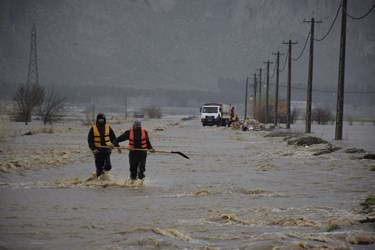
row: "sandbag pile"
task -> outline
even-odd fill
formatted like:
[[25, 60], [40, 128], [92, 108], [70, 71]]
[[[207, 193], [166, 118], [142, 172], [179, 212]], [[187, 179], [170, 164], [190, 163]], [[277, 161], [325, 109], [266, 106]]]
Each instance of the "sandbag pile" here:
[[256, 130], [260, 130], [265, 129], [265, 125], [254, 119], [247, 118], [246, 120], [242, 120], [235, 122], [231, 123], [232, 130], [233, 129], [241, 130], [243, 131]]

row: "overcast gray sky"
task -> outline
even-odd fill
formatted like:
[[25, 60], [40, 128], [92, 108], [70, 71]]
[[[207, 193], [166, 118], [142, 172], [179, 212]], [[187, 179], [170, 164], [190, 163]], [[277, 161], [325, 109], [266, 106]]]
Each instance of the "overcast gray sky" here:
[[[30, 47], [30, 33], [33, 22], [37, 25], [39, 81], [46, 84], [73, 85], [83, 84], [186, 89], [214, 89], [219, 78], [245, 79], [261, 67], [265, 67], [263, 62], [268, 60], [275, 61], [274, 52], [286, 53], [287, 46], [282, 43], [290, 38], [299, 43], [293, 47], [292, 57], [299, 57], [311, 26], [303, 20], [310, 20], [313, 16], [323, 22], [315, 26], [316, 38], [321, 38], [327, 33], [334, 20], [341, 1], [337, 0], [158, 0], [105, 0], [0, 0], [0, 25], [1, 81], [21, 83], [26, 81]], [[373, 85], [375, 60], [375, 11], [362, 20], [348, 19], [347, 38], [347, 86], [363, 88], [369, 85]], [[323, 85], [330, 89], [336, 89], [341, 15], [340, 11], [335, 24], [326, 39], [320, 42], [315, 42], [314, 81], [318, 85]], [[307, 83], [308, 54], [309, 43], [298, 61], [293, 62], [293, 81]], [[374, 4], [373, 0], [354, 1], [348, 0], [348, 10], [353, 15], [362, 17]], [[280, 81], [286, 82], [286, 68], [280, 75]], [[280, 59], [280, 67], [284, 66], [285, 56]]]

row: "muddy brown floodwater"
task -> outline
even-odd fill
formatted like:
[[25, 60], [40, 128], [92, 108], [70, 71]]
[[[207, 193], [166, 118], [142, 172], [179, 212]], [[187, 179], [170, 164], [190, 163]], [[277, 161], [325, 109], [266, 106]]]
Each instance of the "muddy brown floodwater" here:
[[[375, 249], [375, 232], [374, 223], [360, 224], [358, 220], [375, 216], [374, 212], [365, 214], [360, 204], [368, 197], [375, 194], [374, 161], [361, 159], [361, 154], [347, 154], [344, 149], [350, 147], [350, 138], [343, 142], [333, 142], [344, 148], [333, 153], [316, 156], [312, 154], [323, 145], [304, 147], [289, 145], [280, 137], [263, 137], [270, 132], [258, 131], [243, 132], [224, 127], [202, 127], [198, 119], [182, 121], [182, 116], [167, 116], [159, 120], [142, 121], [149, 133], [154, 147], [160, 150], [180, 151], [189, 156], [189, 160], [176, 154], [150, 153], [147, 159], [146, 179], [142, 186], [130, 187], [123, 185], [129, 174], [127, 153], [112, 152], [113, 169], [106, 180], [83, 181], [94, 171], [93, 159], [87, 148], [86, 139], [89, 128], [73, 121], [55, 125], [53, 133], [39, 132], [29, 136], [23, 136], [16, 132], [5, 141], [1, 142], [0, 189], [0, 249], [205, 249]], [[361, 133], [367, 132], [366, 151], [374, 150], [371, 140], [375, 133], [375, 125], [359, 127]], [[111, 124], [117, 135], [129, 128], [131, 122], [120, 124]], [[9, 131], [26, 130], [24, 125], [10, 124]], [[328, 127], [324, 127], [324, 136], [329, 137]], [[42, 127], [37, 121], [29, 126]], [[316, 126], [316, 136], [323, 135]], [[362, 144], [357, 139], [355, 146]]]

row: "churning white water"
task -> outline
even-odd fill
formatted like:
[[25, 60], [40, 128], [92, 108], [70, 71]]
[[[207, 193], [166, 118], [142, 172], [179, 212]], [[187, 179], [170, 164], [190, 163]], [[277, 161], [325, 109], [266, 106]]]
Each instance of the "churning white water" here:
[[[360, 224], [359, 220], [371, 215], [363, 213], [360, 203], [375, 193], [374, 160], [359, 159], [363, 154], [347, 154], [344, 150], [351, 146], [351, 140], [360, 145], [353, 129], [344, 141], [330, 141], [344, 148], [335, 152], [318, 156], [312, 154], [323, 145], [315, 145], [307, 147], [290, 146], [280, 137], [263, 137], [269, 132], [259, 131], [244, 132], [223, 127], [202, 127], [198, 119], [184, 121], [178, 116], [170, 116], [159, 120], [142, 121], [144, 126], [149, 132], [154, 149], [183, 152], [191, 158], [186, 159], [177, 154], [159, 153], [149, 154], [146, 167], [146, 178], [143, 185], [125, 185], [129, 175], [127, 151], [120, 154], [114, 151], [111, 156], [113, 167], [106, 179], [86, 182], [86, 178], [94, 171], [94, 163], [86, 144], [86, 138], [89, 128], [76, 123], [59, 125], [53, 134], [40, 133], [30, 136], [16, 136], [2, 143], [1, 149], [0, 204], [0, 249], [267, 249], [373, 249], [375, 241], [374, 223]], [[366, 151], [374, 150], [375, 125], [367, 126], [355, 126], [362, 135]], [[333, 139], [331, 127], [313, 126], [314, 136]], [[130, 126], [126, 123], [112, 125], [118, 136]]]

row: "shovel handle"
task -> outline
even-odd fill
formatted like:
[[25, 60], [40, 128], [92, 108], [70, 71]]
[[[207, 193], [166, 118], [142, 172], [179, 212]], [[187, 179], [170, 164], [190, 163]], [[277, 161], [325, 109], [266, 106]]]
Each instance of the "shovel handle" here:
[[[189, 159], [190, 158], [181, 152], [175, 151], [158, 150], [154, 150], [155, 153], [165, 153], [178, 154], [187, 159]], [[123, 149], [131, 151], [150, 151], [150, 149], [133, 148], [132, 148], [121, 146], [117, 147], [113, 147], [116, 149]], [[108, 146], [99, 146], [99, 148], [111, 148]]]

